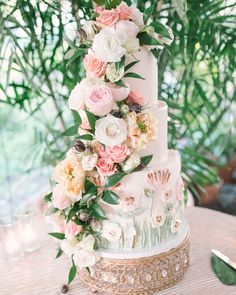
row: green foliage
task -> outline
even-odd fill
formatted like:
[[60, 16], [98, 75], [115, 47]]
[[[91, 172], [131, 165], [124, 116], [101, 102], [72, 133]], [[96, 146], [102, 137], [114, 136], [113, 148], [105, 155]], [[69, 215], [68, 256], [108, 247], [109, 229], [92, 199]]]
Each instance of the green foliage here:
[[61, 233], [55, 233], [57, 232], [53, 233], [49, 233], [49, 235], [57, 239], [61, 240], [65, 239], [65, 234]]
[[72, 266], [69, 272], [68, 280], [68, 284], [70, 284], [74, 279], [77, 273], [77, 268], [74, 262], [73, 257], [72, 260]]
[[211, 260], [211, 265], [216, 275], [223, 284], [228, 285], [236, 285], [236, 270], [232, 268], [225, 263], [219, 258], [216, 256], [212, 255]]
[[119, 200], [117, 199], [119, 199], [118, 195], [113, 192], [109, 190], [105, 190], [102, 195], [101, 197], [103, 201], [111, 205], [115, 205], [119, 204]]

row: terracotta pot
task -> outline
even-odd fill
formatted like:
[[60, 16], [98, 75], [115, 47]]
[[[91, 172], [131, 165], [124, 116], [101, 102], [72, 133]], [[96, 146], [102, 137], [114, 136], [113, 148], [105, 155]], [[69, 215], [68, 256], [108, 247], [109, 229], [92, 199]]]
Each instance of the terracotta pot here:
[[216, 184], [211, 184], [206, 186], [202, 188], [198, 188], [197, 190], [199, 194], [200, 201], [200, 205], [205, 206], [213, 203], [216, 202], [219, 194], [220, 189], [222, 185], [222, 183], [214, 183]]
[[232, 175], [234, 168], [235, 170], [236, 164], [236, 153], [228, 162], [226, 166], [222, 167], [219, 167], [218, 170], [219, 177], [221, 178], [224, 183], [228, 183], [232, 182]]

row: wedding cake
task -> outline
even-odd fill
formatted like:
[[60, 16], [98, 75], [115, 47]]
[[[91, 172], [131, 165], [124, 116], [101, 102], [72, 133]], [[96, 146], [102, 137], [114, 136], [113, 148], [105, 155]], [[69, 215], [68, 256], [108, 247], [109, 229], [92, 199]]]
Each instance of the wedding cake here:
[[83, 61], [86, 77], [74, 87], [67, 102], [74, 118], [74, 125], [64, 132], [64, 136], [73, 136], [73, 144], [62, 161], [54, 169], [52, 176], [55, 185], [52, 192], [45, 197], [48, 207], [46, 214], [50, 222], [54, 224], [55, 231], [49, 234], [59, 241], [58, 257], [63, 253], [70, 257], [73, 263], [68, 277], [70, 283], [78, 273], [81, 279], [96, 291], [118, 294], [150, 294], [172, 285], [182, 277], [188, 265], [189, 257], [189, 230], [184, 215], [184, 185], [180, 175], [181, 171], [181, 164], [179, 152], [168, 149], [167, 138], [168, 107], [166, 103], [158, 100], [157, 58], [164, 47], [171, 44], [173, 37], [171, 29], [152, 18], [152, 12], [157, 8], [155, 3], [142, 12], [135, 7], [120, 1], [105, 1], [106, 5], [94, 7], [93, 19], [87, 21], [79, 31], [81, 45], [73, 51], [85, 55]]

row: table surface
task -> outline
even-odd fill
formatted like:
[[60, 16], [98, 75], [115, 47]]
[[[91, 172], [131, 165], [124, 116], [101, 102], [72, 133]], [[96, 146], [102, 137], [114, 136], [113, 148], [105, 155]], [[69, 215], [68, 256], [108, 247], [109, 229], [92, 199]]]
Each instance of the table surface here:
[[[232, 216], [219, 212], [203, 208], [192, 207], [187, 209], [187, 217], [189, 221], [191, 236], [191, 247], [190, 266], [182, 281], [173, 287], [157, 294], [162, 295], [231, 295], [236, 294], [236, 286], [224, 286], [216, 277], [211, 269], [210, 262], [211, 253], [210, 249], [214, 248], [219, 250], [236, 261], [236, 218]], [[0, 253], [0, 295], [57, 295], [61, 294], [61, 286], [66, 283], [68, 272], [70, 265], [69, 261], [65, 256], [55, 260], [56, 246], [52, 239], [44, 235], [41, 249], [32, 253], [28, 253], [21, 259], [15, 262], [4, 259], [2, 253]], [[80, 283], [78, 278], [71, 285], [67, 295], [88, 295], [92, 294], [89, 289]]]

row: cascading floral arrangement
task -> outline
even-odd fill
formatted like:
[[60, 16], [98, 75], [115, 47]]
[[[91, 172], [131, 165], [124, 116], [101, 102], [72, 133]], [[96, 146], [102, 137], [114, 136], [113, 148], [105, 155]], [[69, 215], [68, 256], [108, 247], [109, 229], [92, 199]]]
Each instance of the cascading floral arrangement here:
[[140, 158], [138, 151], [145, 149], [146, 145], [157, 137], [157, 127], [156, 120], [151, 112], [145, 109], [143, 96], [129, 85], [125, 78], [144, 79], [138, 73], [132, 72], [132, 68], [139, 60], [127, 63], [127, 57], [132, 56], [143, 46], [149, 49], [157, 58], [161, 49], [172, 42], [173, 37], [171, 29], [157, 21], [150, 20], [156, 6], [156, 1], [142, 13], [134, 6], [128, 6], [125, 2], [117, 1], [105, 1], [104, 6], [96, 6], [93, 13], [94, 19], [87, 21], [79, 31], [80, 41], [80, 47], [71, 49], [77, 56], [84, 54], [84, 67], [86, 71], [86, 78], [76, 85], [70, 95], [68, 103], [73, 115], [75, 124], [64, 132], [64, 136], [75, 136], [74, 145], [69, 150], [64, 160], [59, 163], [54, 169], [52, 179], [56, 184], [52, 192], [45, 197], [48, 207], [46, 214], [49, 221], [54, 224], [55, 232], [49, 234], [59, 240], [59, 248], [56, 258], [60, 257], [63, 252], [72, 259], [72, 266], [69, 275], [69, 283], [73, 280], [77, 272], [77, 268], [88, 268], [94, 265], [99, 258], [98, 251], [101, 236], [111, 241], [116, 232], [114, 228], [101, 228], [101, 221], [106, 219], [106, 214], [100, 204], [104, 202], [113, 205], [119, 204], [119, 197], [116, 192], [116, 188], [124, 177], [129, 174], [144, 169], [152, 159], [151, 155]]

